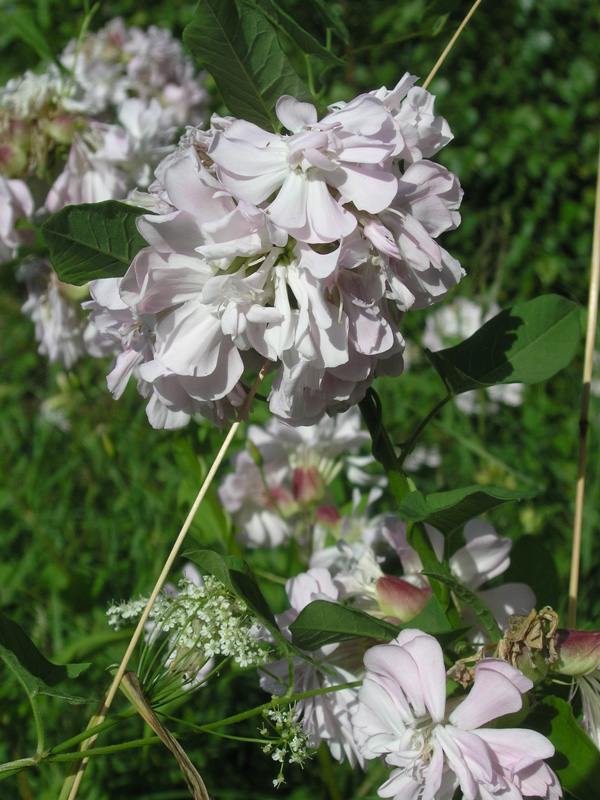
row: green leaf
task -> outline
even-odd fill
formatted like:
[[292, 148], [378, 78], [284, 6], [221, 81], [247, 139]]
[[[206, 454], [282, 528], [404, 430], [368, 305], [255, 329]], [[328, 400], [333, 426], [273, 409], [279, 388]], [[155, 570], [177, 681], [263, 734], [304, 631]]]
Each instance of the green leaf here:
[[58, 61], [54, 57], [52, 49], [41, 30], [35, 24], [30, 13], [16, 9], [11, 11], [8, 17], [3, 20], [9, 30], [29, 45], [37, 54], [41, 58], [55, 63], [63, 72], [67, 72], [64, 66]]
[[532, 715], [527, 718], [527, 726], [533, 728], [550, 739], [556, 750], [555, 756], [548, 761], [549, 765], [556, 772], [564, 790], [578, 800], [589, 800], [598, 796], [598, 788], [600, 784], [600, 751], [579, 726], [568, 703], [558, 697], [550, 696], [539, 701]]
[[433, 634], [442, 634], [450, 632], [450, 627], [443, 610], [437, 598], [432, 596], [420, 613], [407, 623], [400, 625], [395, 625], [376, 618], [361, 610], [324, 600], [316, 600], [308, 604], [299, 614], [297, 618], [290, 626], [293, 644], [306, 650], [313, 651], [325, 645], [361, 638], [367, 638], [388, 641], [396, 637], [403, 628], [415, 628]]
[[149, 213], [146, 209], [138, 208], [113, 200], [103, 202], [68, 206], [51, 216], [42, 226], [42, 231], [50, 252], [51, 262], [60, 280], [70, 284], [81, 285], [100, 278], [123, 277], [134, 257], [147, 243], [137, 230], [136, 221], [139, 216]]
[[[317, 57], [323, 62], [336, 66], [345, 66], [345, 62], [327, 49], [314, 37], [297, 23], [295, 19], [291, 16], [273, 0], [256, 0], [258, 4], [273, 25], [286, 33], [303, 53]], [[255, 3], [250, 3], [246, 4], [256, 7]]]
[[34, 698], [39, 695], [47, 695], [62, 698], [74, 703], [86, 703], [87, 699], [74, 696], [56, 689], [59, 684], [69, 678], [75, 678], [91, 665], [87, 663], [64, 665], [58, 665], [51, 662], [41, 653], [18, 624], [0, 613], [0, 657], [24, 688], [30, 698]]
[[495, 487], [483, 487], [475, 485], [453, 490], [425, 495], [418, 491], [413, 491], [404, 498], [399, 507], [399, 514], [405, 521], [428, 523], [444, 534], [448, 534], [463, 526], [470, 520], [508, 501], [530, 499], [538, 493], [532, 490], [518, 491]]
[[460, 584], [449, 571], [446, 567], [438, 563], [434, 563], [426, 565], [421, 574], [434, 579], [448, 586], [457, 598], [468, 606], [478, 619], [483, 626], [492, 644], [502, 638], [502, 633], [498, 625], [491, 612], [479, 597], [470, 590]]
[[204, 65], [214, 79], [225, 104], [233, 115], [274, 131], [281, 127], [275, 113], [275, 104], [282, 94], [289, 94], [301, 100], [311, 100], [310, 93], [295, 71], [280, 45], [273, 27], [261, 12], [244, 5], [239, 10], [234, 0], [200, 0], [192, 20], [185, 28], [183, 37], [193, 56]]
[[347, 28], [338, 14], [333, 11], [330, 4], [324, 0], [309, 0], [312, 5], [321, 17], [327, 27], [334, 31], [341, 40], [347, 45], [350, 40], [350, 36]]
[[581, 340], [581, 326], [578, 306], [565, 298], [555, 295], [545, 295], [523, 303], [501, 312], [482, 326], [475, 334], [454, 347], [435, 352], [427, 351], [428, 357], [450, 391], [455, 394], [476, 388], [506, 383], [518, 382], [529, 384], [547, 380], [570, 363], [577, 351]]
[[388, 641], [398, 635], [400, 627], [375, 618], [361, 610], [344, 606], [325, 600], [315, 600], [303, 608], [296, 619], [290, 626], [293, 643], [302, 649], [313, 651], [325, 645], [360, 638], [384, 639]]

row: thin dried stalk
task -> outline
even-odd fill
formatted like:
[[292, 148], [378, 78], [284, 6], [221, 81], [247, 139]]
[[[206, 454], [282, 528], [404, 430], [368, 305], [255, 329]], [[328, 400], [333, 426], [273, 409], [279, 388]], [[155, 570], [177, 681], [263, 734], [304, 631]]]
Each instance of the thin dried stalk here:
[[[236, 420], [231, 427], [205, 479], [180, 531], [151, 594], [102, 706], [97, 714], [93, 716], [88, 725], [89, 729], [103, 722], [115, 696], [134, 650], [143, 632], [152, 607], [165, 581], [200, 505], [203, 500], [241, 422], [246, 415], [255, 394], [271, 363], [266, 361], [248, 394]], [[80, 785], [89, 759], [82, 759], [73, 774], [69, 773], [63, 785], [59, 800], [74, 800]], [[80, 751], [92, 748], [98, 736], [94, 735], [80, 744]]]
[[567, 622], [568, 628], [575, 629], [580, 565], [581, 543], [587, 448], [587, 435], [589, 424], [590, 393], [595, 339], [597, 323], [598, 297], [600, 282], [600, 154], [597, 179], [594, 224], [588, 305], [588, 311], [580, 418], [579, 423], [579, 444], [578, 467], [571, 561]]
[[444, 50], [423, 84], [423, 88], [426, 88], [434, 77], [468, 22], [475, 11], [482, 1], [483, 0], [476, 0], [459, 27]]

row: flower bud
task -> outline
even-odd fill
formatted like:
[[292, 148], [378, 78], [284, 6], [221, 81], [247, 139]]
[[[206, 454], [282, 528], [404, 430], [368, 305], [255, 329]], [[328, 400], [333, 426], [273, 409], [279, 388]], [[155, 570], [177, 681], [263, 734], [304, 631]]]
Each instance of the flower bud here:
[[75, 120], [70, 115], [59, 115], [47, 123], [47, 132], [48, 136], [59, 144], [67, 145], [72, 143], [77, 124]]
[[418, 588], [399, 577], [384, 575], [377, 580], [376, 587], [376, 593], [381, 612], [387, 617], [392, 617], [403, 623], [410, 621], [422, 610], [430, 598], [432, 593], [429, 587]]
[[325, 488], [323, 479], [318, 469], [314, 465], [307, 468], [295, 468], [293, 478], [293, 493], [296, 500], [301, 504], [308, 504], [322, 499], [325, 493]]
[[0, 173], [8, 178], [14, 178], [23, 172], [27, 166], [28, 160], [26, 152], [20, 147], [12, 143], [0, 144]]
[[580, 676], [589, 674], [600, 666], [600, 630], [590, 631], [582, 631], [563, 629], [558, 629], [555, 638], [555, 646], [559, 658], [551, 666], [551, 671], [571, 676]]
[[341, 520], [340, 513], [332, 506], [326, 505], [318, 508], [316, 514], [317, 521], [326, 526], [332, 526], [337, 524]]

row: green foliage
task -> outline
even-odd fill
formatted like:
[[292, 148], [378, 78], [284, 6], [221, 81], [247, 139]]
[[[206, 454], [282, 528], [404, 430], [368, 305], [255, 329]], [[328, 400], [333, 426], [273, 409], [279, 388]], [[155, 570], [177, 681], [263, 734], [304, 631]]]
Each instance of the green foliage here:
[[556, 754], [549, 762], [561, 781], [561, 785], [577, 800], [588, 800], [597, 796], [600, 779], [600, 753], [595, 745], [577, 724], [570, 704], [557, 697], [552, 696], [541, 699], [526, 723], [530, 726], [535, 725], [535, 729], [549, 738], [556, 749]]
[[449, 534], [463, 526], [469, 521], [506, 502], [530, 499], [535, 496], [536, 492], [507, 490], [500, 487], [489, 487], [471, 486], [453, 490], [425, 495], [418, 491], [412, 492], [406, 496], [400, 505], [398, 511], [401, 518], [408, 521], [428, 523], [444, 534]]
[[247, 3], [255, 7], [258, 6], [273, 25], [279, 30], [287, 34], [297, 47], [305, 54], [314, 56], [326, 64], [343, 67], [345, 62], [327, 49], [313, 36], [307, 31], [279, 5], [272, 0], [258, 0], [257, 4], [253, 3]]
[[440, 564], [433, 564], [429, 563], [424, 565], [422, 573], [428, 577], [449, 587], [458, 599], [467, 605], [480, 622], [489, 638], [490, 642], [496, 642], [502, 637], [502, 633], [493, 615], [482, 600], [473, 592], [460, 584], [452, 575], [446, 567]]
[[306, 606], [290, 626], [293, 644], [306, 650], [314, 650], [329, 644], [362, 638], [388, 641], [396, 637], [403, 628], [415, 628], [431, 634], [441, 634], [448, 633], [450, 629], [445, 613], [435, 597], [431, 597], [425, 607], [409, 623], [402, 625], [393, 625], [383, 620], [378, 619], [360, 610], [323, 600], [315, 600]]
[[66, 680], [78, 677], [90, 664], [80, 664], [58, 665], [47, 660], [25, 633], [19, 625], [0, 613], [0, 658], [21, 684], [31, 699], [41, 695], [47, 695], [61, 698], [73, 703], [88, 702], [85, 698], [77, 697], [56, 688]]
[[136, 228], [136, 220], [140, 215], [148, 213], [145, 209], [136, 208], [114, 200], [102, 202], [68, 206], [50, 217], [42, 226], [42, 231], [49, 249], [51, 262], [60, 279], [70, 284], [81, 285], [99, 278], [123, 277], [135, 254], [147, 244]]
[[558, 296], [546, 295], [515, 306], [500, 313], [486, 323], [468, 339], [452, 348], [428, 353], [429, 358], [451, 392], [456, 394], [484, 386], [516, 382], [531, 384], [549, 379], [571, 362], [580, 346], [581, 334], [579, 311], [576, 304]]
[[310, 94], [295, 71], [280, 45], [273, 27], [261, 12], [243, 4], [238, 10], [235, 0], [200, 0], [194, 18], [185, 29], [184, 40], [193, 55], [211, 74], [230, 113], [268, 130], [278, 130], [280, 126], [275, 113], [275, 105], [281, 95], [289, 94], [301, 100], [311, 100]]
[[315, 600], [306, 606], [290, 626], [293, 643], [303, 649], [311, 651], [329, 644], [363, 637], [377, 639], [390, 640], [398, 634], [399, 628], [384, 621], [377, 619], [363, 611], [323, 600]]

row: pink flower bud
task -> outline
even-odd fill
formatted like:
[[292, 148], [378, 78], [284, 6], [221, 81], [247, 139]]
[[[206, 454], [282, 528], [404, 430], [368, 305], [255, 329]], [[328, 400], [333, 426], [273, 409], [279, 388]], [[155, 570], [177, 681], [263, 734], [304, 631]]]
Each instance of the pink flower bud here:
[[24, 171], [27, 165], [28, 160], [26, 152], [19, 147], [11, 143], [0, 144], [0, 174], [10, 178], [14, 178]]
[[414, 618], [425, 606], [432, 593], [429, 587], [419, 588], [398, 577], [384, 575], [377, 580], [376, 587], [377, 597], [381, 611], [385, 616], [393, 617], [401, 623], [407, 622]]
[[47, 128], [48, 135], [59, 144], [71, 144], [76, 128], [77, 123], [70, 115], [61, 115], [56, 117], [48, 123]]
[[321, 523], [328, 526], [337, 524], [340, 520], [340, 515], [337, 509], [332, 506], [322, 506], [317, 509], [316, 516], [317, 520]]
[[317, 468], [314, 465], [307, 468], [297, 468], [294, 470], [293, 483], [293, 494], [299, 504], [309, 504], [323, 498], [325, 491], [323, 479]]
[[550, 665], [552, 671], [571, 676], [581, 676], [589, 674], [600, 666], [600, 630], [590, 631], [582, 631], [563, 629], [558, 629], [555, 638], [555, 647], [559, 658]]

